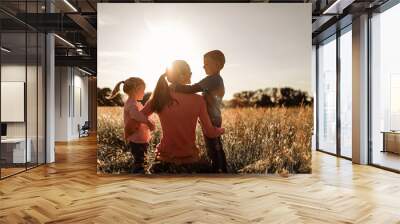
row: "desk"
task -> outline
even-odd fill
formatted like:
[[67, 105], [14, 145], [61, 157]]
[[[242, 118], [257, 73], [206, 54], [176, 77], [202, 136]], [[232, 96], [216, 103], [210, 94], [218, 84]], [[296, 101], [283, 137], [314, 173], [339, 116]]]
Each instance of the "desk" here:
[[400, 131], [385, 131], [380, 133], [383, 133], [383, 148], [382, 152], [390, 152], [398, 154], [400, 154]]
[[2, 159], [4, 159], [6, 164], [7, 163], [20, 163], [31, 162], [31, 148], [32, 142], [30, 138], [27, 138], [26, 142], [28, 143], [25, 152], [25, 138], [7, 138], [5, 139], [1, 139], [1, 153]]

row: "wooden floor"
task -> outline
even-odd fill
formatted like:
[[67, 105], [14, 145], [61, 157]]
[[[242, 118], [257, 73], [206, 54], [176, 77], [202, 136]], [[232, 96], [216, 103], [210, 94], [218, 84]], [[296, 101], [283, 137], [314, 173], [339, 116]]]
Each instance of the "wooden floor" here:
[[23, 168], [0, 168], [1, 170], [1, 177], [5, 177], [21, 172], [26, 170], [25, 167]]
[[276, 176], [236, 176], [226, 175], [178, 177], [174, 176], [142, 177], [125, 175], [121, 176], [97, 176], [96, 171], [96, 143], [94, 138], [87, 138], [79, 142], [57, 145], [55, 164], [40, 167], [0, 181], [0, 223], [180, 223], [363, 223], [400, 223], [400, 175], [368, 166], [352, 165], [350, 161], [336, 158], [316, 151], [313, 155], [313, 174], [291, 176], [287, 178]]

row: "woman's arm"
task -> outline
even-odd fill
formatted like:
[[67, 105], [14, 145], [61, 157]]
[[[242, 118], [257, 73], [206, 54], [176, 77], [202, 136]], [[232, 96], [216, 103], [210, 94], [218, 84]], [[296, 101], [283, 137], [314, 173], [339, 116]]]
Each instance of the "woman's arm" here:
[[145, 105], [140, 112], [140, 113], [146, 117], [147, 121], [146, 123], [147, 125], [150, 129], [150, 130], [154, 130], [155, 129], [155, 125], [149, 118], [149, 117], [154, 111], [152, 110], [150, 100], [148, 100]]
[[208, 112], [207, 114], [207, 109], [205, 101], [203, 98], [199, 98], [201, 99], [200, 104], [200, 115], [199, 113], [200, 122], [204, 135], [210, 138], [215, 138], [223, 134], [225, 130], [224, 128], [218, 128], [213, 126], [209, 117]]
[[146, 115], [137, 109], [139, 108], [135, 105], [133, 105], [128, 108], [128, 113], [130, 118], [137, 121], [138, 122], [143, 123], [147, 123], [148, 121], [148, 116], [146, 116]]
[[155, 126], [154, 125], [149, 118], [150, 114], [149, 112], [148, 115], [142, 112], [144, 108], [140, 111], [137, 109], [139, 109], [137, 105], [132, 105], [128, 107], [128, 114], [131, 119], [136, 121], [142, 123], [146, 124], [150, 129], [150, 130], [154, 130]]
[[141, 110], [140, 112], [146, 116], [147, 117], [148, 117], [154, 112], [151, 107], [151, 99], [147, 101], [144, 106]]

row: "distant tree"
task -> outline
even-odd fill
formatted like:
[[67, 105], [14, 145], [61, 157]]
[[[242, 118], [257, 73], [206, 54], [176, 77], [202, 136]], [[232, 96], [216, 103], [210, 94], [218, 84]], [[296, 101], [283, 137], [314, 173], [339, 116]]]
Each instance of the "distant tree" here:
[[[274, 107], [283, 106], [288, 107], [305, 106], [309, 106], [313, 104], [313, 98], [306, 92], [288, 87], [282, 88], [270, 88], [260, 89], [253, 91], [244, 91], [234, 94], [233, 99], [228, 101], [224, 101], [224, 107]], [[98, 88], [97, 96], [98, 106], [123, 106], [124, 104], [122, 97], [120, 93], [112, 100], [106, 98], [111, 95], [111, 88]], [[147, 92], [144, 96], [142, 102], [143, 106], [151, 97], [151, 92]]]
[[251, 100], [252, 98], [255, 94], [255, 92], [251, 91], [241, 91], [243, 92], [236, 93], [234, 94], [234, 98], [232, 104], [233, 105], [239, 107], [247, 107], [251, 106]]
[[235, 93], [233, 99], [228, 102], [226, 106], [233, 107], [272, 107], [279, 106], [292, 107], [306, 105], [312, 105], [313, 101], [312, 97], [309, 96], [307, 92], [304, 92], [300, 90], [296, 90], [289, 87], [282, 88], [272, 88], [260, 89], [253, 91], [244, 91], [237, 93]]
[[286, 87], [281, 89], [281, 96], [282, 94], [281, 101], [281, 105], [289, 107], [302, 105], [306, 104], [307, 99], [308, 95], [306, 92], [303, 92], [299, 90], [294, 90], [290, 88]]
[[118, 94], [115, 98], [111, 99], [107, 99], [111, 94], [112, 90], [111, 89], [106, 87], [107, 88], [97, 88], [97, 100], [98, 106], [123, 106], [124, 104], [121, 94], [119, 92]]

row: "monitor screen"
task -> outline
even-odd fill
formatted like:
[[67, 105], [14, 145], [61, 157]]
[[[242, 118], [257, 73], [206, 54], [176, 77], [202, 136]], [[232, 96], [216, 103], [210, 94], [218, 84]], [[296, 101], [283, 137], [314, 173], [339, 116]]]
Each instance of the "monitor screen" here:
[[7, 124], [3, 123], [1, 123], [1, 136], [7, 136]]

